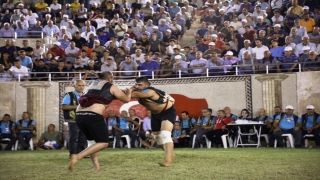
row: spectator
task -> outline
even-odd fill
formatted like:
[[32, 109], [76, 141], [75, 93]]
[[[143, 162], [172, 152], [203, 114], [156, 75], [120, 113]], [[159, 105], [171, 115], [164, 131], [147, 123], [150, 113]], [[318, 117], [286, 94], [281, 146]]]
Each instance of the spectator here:
[[[302, 123], [302, 137], [303, 137], [307, 134], [312, 134], [314, 135], [315, 143], [318, 148], [320, 147], [320, 118], [319, 114], [315, 112], [315, 108], [313, 105], [309, 105], [307, 106], [306, 107], [307, 113], [303, 114], [299, 119], [299, 120], [297, 121]], [[302, 144], [304, 144], [304, 141], [302, 141]]]
[[14, 32], [15, 32], [13, 28], [9, 26], [11, 25], [8, 23], [4, 23], [4, 27], [0, 29], [0, 38], [11, 38], [15, 37]]
[[[78, 23], [82, 23], [86, 21], [87, 19], [87, 8], [85, 8], [83, 3], [81, 3], [80, 7], [75, 10], [73, 7], [73, 10], [77, 12], [74, 13], [78, 16], [77, 17], [75, 20], [74, 18], [75, 24], [78, 28], [79, 26], [80, 28], [80, 24]], [[72, 6], [73, 4], [72, 2], [71, 6], [74, 7]]]
[[45, 25], [42, 31], [44, 34], [44, 36], [49, 36], [53, 37], [54, 36], [55, 38], [60, 31], [59, 28], [55, 25], [53, 25], [53, 21], [51, 20], [49, 20], [47, 25]]
[[238, 58], [237, 58], [233, 56], [233, 52], [232, 51], [228, 51], [226, 54], [226, 58], [225, 56], [223, 63], [224, 67], [224, 70], [225, 74], [229, 75], [233, 75], [235, 73], [235, 69], [236, 68], [232, 67], [232, 65], [236, 65], [238, 62]]
[[202, 58], [202, 52], [200, 51], [199, 50], [196, 54], [196, 59], [192, 60], [190, 64], [190, 68], [192, 68], [193, 77], [194, 76], [201, 76], [204, 71], [204, 68], [207, 63], [207, 60]]
[[[286, 47], [285, 52], [285, 54], [280, 57], [277, 62], [277, 72], [287, 71], [288, 72], [292, 72], [294, 71], [296, 66], [297, 66], [298, 59], [296, 55], [292, 52], [292, 48], [290, 47]], [[286, 63], [287, 64], [282, 64], [282, 63]], [[280, 66], [281, 64], [281, 68], [280, 70]], [[290, 63], [292, 64], [289, 64]]]
[[22, 26], [22, 24], [19, 20], [19, 22], [17, 22], [17, 28], [15, 30], [17, 34], [17, 38], [26, 38], [27, 36], [28, 29]]
[[34, 12], [30, 9], [28, 9], [28, 11], [26, 15], [26, 19], [29, 25], [29, 29], [30, 28], [36, 25], [37, 19], [39, 18], [37, 14], [36, 13], [32, 13]]
[[274, 129], [273, 133], [274, 137], [277, 141], [279, 147], [284, 147], [283, 139], [282, 138], [282, 134], [292, 134], [294, 138], [294, 143], [295, 147], [301, 147], [301, 143], [302, 135], [301, 129], [302, 123], [294, 113], [293, 115], [294, 110], [293, 106], [289, 105], [287, 106], [286, 107], [286, 113], [283, 115], [278, 115], [275, 119], [273, 125], [275, 129]]
[[[55, 131], [55, 125], [51, 124], [49, 124], [48, 129], [48, 131], [43, 132], [40, 139], [38, 140], [37, 149], [38, 150], [45, 150], [60, 149], [63, 145], [63, 139], [61, 133], [57, 131]], [[58, 0], [54, 0], [56, 1]]]
[[72, 20], [68, 20], [67, 30], [66, 28], [67, 32], [68, 32], [73, 36], [71, 37], [76, 36], [77, 32], [78, 33], [80, 34], [77, 26], [75, 26], [73, 21]]
[[317, 46], [320, 42], [320, 38], [319, 27], [314, 27], [313, 30], [313, 32], [308, 34], [308, 36], [310, 40], [311, 43], [315, 43]]
[[62, 16], [62, 19], [60, 23], [60, 29], [61, 27], [62, 26], [68, 27], [69, 26], [69, 22], [70, 20], [68, 15], [66, 14]]
[[[11, 42], [8, 38], [6, 41], [5, 39], [5, 46], [0, 47], [0, 53], [3, 54], [6, 52], [9, 54], [9, 61], [12, 62], [14, 62], [11, 60], [15, 59], [16, 55], [17, 57], [17, 51], [16, 47], [11, 44], [12, 39]], [[2, 56], [1, 59], [3, 58]], [[14, 39], [13, 41], [15, 41]], [[7, 68], [7, 65], [6, 66]]]
[[206, 137], [217, 147], [221, 147], [222, 143], [223, 145], [222, 141], [221, 136], [225, 134], [228, 134], [227, 124], [232, 123], [234, 123], [234, 120], [231, 118], [226, 116], [224, 111], [223, 110], [219, 110], [217, 114], [217, 116], [214, 120], [213, 125], [213, 130], [206, 133]]
[[263, 73], [263, 74], [267, 72], [267, 67], [266, 67], [268, 64], [268, 72], [271, 73], [275, 73], [276, 71], [276, 65], [275, 65], [277, 62], [277, 58], [276, 58], [272, 56], [270, 51], [268, 50], [267, 49], [264, 53], [264, 58], [263, 56], [262, 62], [260, 68], [259, 68], [261, 73]]
[[144, 72], [142, 72], [142, 75], [146, 76], [150, 78], [153, 76], [156, 77], [158, 76], [160, 68], [158, 62], [157, 62], [153, 60], [151, 60], [150, 56], [151, 55], [145, 54], [145, 62], [143, 62], [140, 66], [140, 70], [148, 70]]
[[274, 144], [273, 130], [272, 123], [273, 125], [273, 120], [271, 116], [267, 116], [266, 114], [266, 110], [262, 108], [260, 109], [259, 109], [258, 113], [258, 117], [256, 117], [256, 120], [259, 122], [264, 122], [262, 123], [266, 125], [267, 126], [262, 126], [261, 133], [262, 134], [267, 134], [269, 137], [269, 147], [272, 147]]
[[41, 22], [40, 21], [36, 21], [35, 25], [34, 26], [30, 26], [30, 28], [28, 30], [28, 37], [31, 38], [42, 38], [42, 35], [43, 29], [41, 25]]
[[177, 77], [179, 74], [179, 70], [180, 72], [182, 77], [187, 77], [189, 74], [187, 68], [188, 70], [188, 64], [187, 62], [182, 60], [182, 56], [178, 55], [177, 54], [174, 58], [175, 62], [174, 60], [173, 69], [173, 75], [174, 73]]
[[207, 59], [210, 59], [212, 55], [212, 53], [215, 53], [220, 55], [221, 54], [221, 50], [216, 48], [215, 44], [214, 42], [210, 42], [208, 45], [209, 47], [210, 48], [203, 53], [203, 57]]
[[[164, 64], [161, 65], [160, 77], [165, 78], [170, 78], [172, 76], [173, 70], [173, 64], [170, 58], [169, 57], [165, 57], [164, 60]], [[178, 54], [177, 56], [179, 56]]]
[[46, 12], [45, 10], [48, 6], [48, 4], [43, 2], [45, 1], [43, 0], [39, 0], [39, 2], [35, 4], [35, 8], [38, 15], [40, 19], [41, 18], [42, 18], [45, 12]]
[[127, 55], [125, 52], [125, 49], [124, 48], [120, 46], [119, 48], [118, 46], [117, 52], [118, 52], [115, 56], [115, 61], [117, 64], [117, 65], [124, 61]]
[[304, 62], [303, 67], [303, 71], [316, 71], [320, 70], [320, 62], [318, 56], [317, 58], [317, 54], [314, 50], [309, 52], [309, 58]]
[[179, 121], [177, 121], [174, 123], [174, 127], [172, 133], [172, 139], [174, 143], [174, 147], [177, 148], [181, 148], [185, 147], [185, 141], [186, 135], [186, 131], [181, 128]]
[[[215, 52], [213, 52], [211, 57], [207, 59], [209, 60], [207, 62], [205, 66], [205, 67], [209, 69], [208, 72], [209, 70], [209, 76], [215, 76], [224, 75], [224, 70], [222, 66], [224, 61], [223, 60], [223, 59], [217, 56], [219, 55]], [[202, 75], [205, 76], [206, 74], [206, 72], [203, 72]], [[220, 66], [222, 67], [219, 67]]]
[[12, 81], [12, 76], [5, 70], [5, 66], [4, 65], [0, 63], [0, 82], [7, 82]]
[[100, 71], [100, 67], [94, 64], [96, 63], [92, 60], [89, 60], [88, 63], [88, 65], [84, 67], [85, 71], [86, 69], [85, 74], [83, 79], [86, 80], [93, 80], [98, 78], [98, 72]]
[[66, 61], [71, 61], [69, 62], [75, 63], [75, 59], [78, 55], [79, 48], [75, 47], [75, 42], [73, 41], [71, 41], [69, 47], [65, 48], [65, 53]]
[[75, 69], [79, 68], [83, 69], [84, 67], [84, 65], [83, 65], [80, 57], [76, 57], [75, 60], [75, 61], [74, 65]]
[[28, 56], [26, 56], [26, 52], [24, 50], [20, 50], [19, 53], [19, 55], [16, 59], [21, 61], [21, 65], [26, 67], [30, 69], [32, 68], [32, 59]]
[[43, 59], [39, 59], [37, 62], [37, 66], [35, 66], [32, 70], [33, 73], [36, 73], [34, 74], [33, 75], [33, 79], [31, 80], [38, 81], [47, 81], [48, 79], [48, 75], [49, 69], [46, 67]]
[[115, 31], [119, 39], [122, 39], [125, 32], [127, 31], [128, 27], [126, 24], [124, 24], [123, 18], [122, 20], [120, 17], [119, 22], [115, 27]]
[[67, 39], [70, 40], [72, 39], [72, 37], [71, 33], [66, 30], [68, 28], [65, 26], [60, 26], [60, 32], [56, 35], [58, 36], [57, 39], [59, 40], [64, 38], [64, 35], [67, 35]]
[[54, 42], [53, 45], [53, 47], [49, 49], [49, 51], [47, 52], [49, 52], [56, 58], [58, 58], [58, 60], [64, 60], [65, 58], [65, 52], [61, 47], [60, 49], [61, 43], [59, 42]]
[[[119, 66], [119, 71], [125, 71], [120, 74], [119, 74], [121, 78], [130, 78], [135, 77], [137, 76], [138, 64], [134, 61], [133, 61], [131, 56], [129, 55], [127, 55], [125, 61], [122, 61]], [[127, 72], [127, 71], [131, 71], [132, 72]]]
[[76, 32], [75, 35], [75, 37], [71, 40], [75, 42], [77, 48], [81, 49], [83, 44], [85, 44], [88, 42], [82, 37], [81, 36], [80, 32]]
[[35, 129], [36, 123], [35, 125], [35, 121], [30, 119], [30, 114], [27, 112], [23, 112], [21, 120], [17, 121], [16, 126], [17, 124], [18, 137], [19, 143], [20, 141], [22, 148], [23, 146], [23, 150], [27, 150], [30, 148], [29, 143], [29, 142], [33, 137], [33, 133], [31, 132]]
[[127, 111], [121, 111], [121, 115], [117, 122], [113, 124], [114, 131], [114, 136], [116, 136], [116, 148], [120, 148], [120, 144], [121, 136], [124, 135], [129, 135], [131, 140], [131, 142], [127, 142], [127, 143], [131, 143], [131, 147], [135, 147], [135, 142], [137, 135], [137, 133], [136, 132], [131, 130], [130, 127], [133, 123], [135, 126], [139, 126], [139, 124], [135, 121], [130, 118], [128, 118], [128, 114]]
[[68, 71], [65, 65], [65, 61], [63, 60], [58, 60], [58, 66], [55, 68], [49, 70], [52, 72], [56, 72], [58, 73], [54, 73], [53, 76], [53, 80], [66, 80], [68, 79], [68, 75], [67, 73]]
[[[117, 66], [116, 65], [113, 61], [112, 58], [106, 58], [108, 59], [104, 60], [103, 64], [101, 65], [101, 69], [102, 73], [104, 71], [108, 71], [112, 72], [117, 70]], [[115, 75], [117, 73], [114, 73], [114, 77]]]
[[53, 2], [50, 6], [52, 16], [53, 14], [54, 19], [56, 19], [56, 17], [61, 17], [60, 15], [62, 8], [61, 4], [58, 3], [58, 0], [53, 0]]
[[14, 29], [16, 27], [16, 23], [20, 18], [20, 17], [19, 13], [17, 9], [16, 10], [15, 8], [14, 13], [10, 18], [10, 25], [11, 23]]
[[[11, 118], [9, 114], [4, 114], [4, 115], [1, 121], [0, 122], [0, 130], [2, 141], [3, 144], [3, 139], [9, 139], [9, 141], [7, 145], [4, 150], [6, 150], [10, 151], [14, 145], [16, 141], [17, 137], [16, 130], [16, 124], [9, 118]], [[0, 150], [2, 150], [1, 141], [0, 143]], [[1, 64], [0, 66], [0, 72], [1, 70]], [[0, 82], [2, 78], [0, 76]]]
[[284, 52], [284, 47], [280, 46], [278, 46], [278, 41], [274, 40], [272, 40], [272, 48], [270, 50], [272, 56], [277, 58], [281, 57]]
[[211, 130], [212, 130], [214, 118], [215, 117], [211, 116], [212, 112], [212, 110], [208, 108], [202, 108], [202, 116], [198, 118], [196, 125], [196, 138], [194, 144], [194, 148], [198, 148], [203, 141], [202, 140], [203, 136]]

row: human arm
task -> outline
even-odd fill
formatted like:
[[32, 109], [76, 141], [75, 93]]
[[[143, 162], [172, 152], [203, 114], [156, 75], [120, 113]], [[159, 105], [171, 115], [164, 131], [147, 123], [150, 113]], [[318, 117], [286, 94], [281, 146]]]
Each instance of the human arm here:
[[132, 91], [131, 97], [134, 98], [144, 98], [144, 99], [153, 97], [154, 91], [149, 90], [146, 92], [136, 91]]
[[121, 91], [118, 86], [112, 85], [111, 89], [110, 87], [110, 92], [118, 99], [122, 102], [124, 103], [128, 103], [131, 99], [132, 95], [132, 89], [126, 89], [125, 92]]
[[279, 121], [281, 120], [276, 120], [278, 119], [274, 120], [273, 124], [274, 130], [275, 131], [281, 131], [278, 126], [279, 126]]

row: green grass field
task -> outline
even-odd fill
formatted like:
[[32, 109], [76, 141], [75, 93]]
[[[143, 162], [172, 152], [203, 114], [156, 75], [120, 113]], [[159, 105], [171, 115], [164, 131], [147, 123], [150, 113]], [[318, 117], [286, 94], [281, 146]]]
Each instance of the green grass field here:
[[108, 148], [99, 154], [100, 159], [101, 170], [97, 172], [92, 170], [91, 159], [82, 159], [76, 166], [74, 172], [68, 172], [67, 167], [69, 162], [67, 150], [47, 151], [30, 151], [0, 152], [0, 179], [7, 180], [27, 180], [31, 179], [36, 180], [66, 179], [106, 180], [158, 180], [194, 179], [198, 180], [221, 179], [226, 180], [237, 179], [250, 180], [264, 179], [291, 180], [295, 179], [304, 180], [315, 180], [320, 179], [320, 149], [291, 149], [257, 148], [219, 149], [214, 148], [210, 149], [181, 149], [175, 150], [176, 158], [172, 167], [161, 167], [156, 163], [163, 160], [164, 153], [158, 149], [151, 150], [139, 149], [123, 149], [117, 150]]

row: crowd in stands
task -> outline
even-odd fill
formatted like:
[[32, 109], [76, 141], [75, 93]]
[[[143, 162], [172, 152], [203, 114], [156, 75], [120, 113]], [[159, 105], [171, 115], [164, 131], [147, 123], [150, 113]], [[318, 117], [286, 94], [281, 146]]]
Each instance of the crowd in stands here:
[[[320, 148], [320, 118], [319, 114], [315, 112], [315, 107], [311, 105], [306, 106], [306, 113], [299, 117], [294, 114], [294, 106], [287, 105], [284, 112], [279, 105], [274, 108], [275, 115], [267, 115], [265, 109], [259, 109], [257, 118], [252, 116], [247, 109], [243, 109], [239, 115], [232, 114], [230, 107], [226, 107], [222, 110], [218, 110], [215, 116], [211, 108], [201, 108], [202, 116], [198, 117], [190, 117], [188, 111], [183, 111], [174, 123], [174, 128], [172, 132], [172, 139], [176, 148], [192, 147], [193, 143], [195, 148], [200, 147], [200, 144], [208, 146], [204, 140], [203, 135], [212, 142], [211, 147], [222, 147], [221, 135], [227, 134], [234, 139], [239, 135], [237, 129], [232, 126], [228, 126], [229, 123], [235, 123], [237, 120], [242, 119], [263, 122], [261, 134], [267, 134], [269, 142], [268, 147], [274, 147], [275, 140], [277, 140], [278, 147], [285, 147], [282, 134], [292, 134], [294, 138], [294, 142], [295, 148], [305, 147], [304, 135], [312, 133], [315, 143], [314, 147]], [[130, 141], [131, 148], [139, 147], [139, 143], [146, 148], [153, 148], [157, 147], [156, 141], [152, 135], [151, 122], [151, 114], [148, 110], [147, 115], [144, 119], [137, 118], [135, 109], [129, 109], [129, 112], [123, 110], [118, 117], [114, 110], [110, 110], [105, 120], [108, 127], [110, 140], [110, 146], [112, 146], [112, 141], [116, 140], [115, 148], [121, 148], [121, 135], [129, 135]], [[29, 112], [23, 112], [21, 120], [13, 122], [9, 114], [5, 114], [0, 122], [1, 142], [5, 150], [11, 150], [17, 140], [21, 145], [21, 150], [28, 150], [30, 147], [29, 142], [34, 136], [33, 131], [36, 125], [36, 120], [31, 120]], [[37, 150], [50, 149], [66, 149], [68, 145], [69, 137], [67, 125], [63, 129], [63, 134], [55, 130], [55, 126], [51, 123], [46, 131], [42, 134], [36, 146]], [[256, 135], [252, 135], [250, 138], [246, 137], [242, 137], [242, 143], [248, 143], [252, 144], [258, 140]], [[253, 132], [253, 126], [241, 126], [242, 132]], [[194, 143], [193, 136], [196, 136]]]
[[[204, 6], [200, 7], [192, 0], [173, 0], [169, 2], [164, 0], [141, 1], [137, 0], [131, 4], [124, 0], [120, 3], [108, 0], [100, 1], [92, 0], [83, 2], [66, 0], [66, 4], [59, 0], [48, 1], [40, 0], [34, 3], [29, 0], [16, 1], [10, 0], [2, 4], [0, 38], [7, 42], [0, 49], [0, 81], [7, 81], [16, 80], [19, 75], [21, 80], [48, 80], [48, 73], [52, 72], [51, 80], [96, 79], [98, 71], [123, 71], [114, 73], [119, 79], [130, 78], [140, 75], [158, 78], [164, 77], [205, 76], [209, 67], [209, 75], [232, 75], [236, 74], [235, 65], [241, 66], [237, 69], [239, 74], [311, 71], [319, 70], [320, 38], [319, 30], [320, 22], [320, 5], [318, 1], [310, 0], [231, 0], [208, 0], [203, 2]], [[196, 19], [200, 15], [201, 25], [194, 35], [196, 46], [180, 46], [181, 39], [190, 28], [199, 26]], [[43, 39], [38, 40], [35, 44], [31, 44], [25, 39], [21, 45], [15, 44], [15, 38], [43, 38], [48, 36], [53, 38], [53, 44], [43, 44]], [[137, 74], [137, 70], [141, 70], [141, 74]], [[27, 74], [33, 72], [38, 74]]]

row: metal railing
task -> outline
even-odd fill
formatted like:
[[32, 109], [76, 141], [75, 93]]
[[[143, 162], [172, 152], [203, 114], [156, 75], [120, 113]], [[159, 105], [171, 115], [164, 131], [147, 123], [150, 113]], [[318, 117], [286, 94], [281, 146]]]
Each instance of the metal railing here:
[[[273, 73], [277, 73], [277, 68], [270, 69], [269, 66], [275, 66], [278, 64], [264, 64], [262, 65], [228, 65], [212, 67], [205, 67], [189, 68], [181, 70], [176, 70], [173, 76], [167, 77], [165, 78], [173, 78], [196, 77], [200, 77], [198, 76], [206, 77], [221, 76], [232, 75], [255, 74], [258, 70], [254, 70], [254, 66], [259, 66], [259, 67], [263, 66], [267, 67], [263, 71], [259, 70], [260, 75], [262, 71], [265, 74]], [[19, 82], [25, 79], [31, 80], [33, 79], [40, 78], [47, 79], [47, 81], [59, 80], [61, 81], [66, 80], [70, 80], [77, 77], [73, 76], [76, 75], [79, 77], [76, 79], [83, 79], [83, 75], [85, 75], [85, 71], [83, 72], [28, 72], [28, 78], [24, 78], [25, 74], [19, 73], [15, 73], [15, 77], [11, 77]], [[159, 77], [162, 70], [139, 70], [135, 71], [111, 71], [115, 74], [115, 78], [126, 79], [134, 78], [143, 76], [147, 76], [151, 79], [155, 79]], [[316, 61], [317, 62], [298, 62], [294, 72], [302, 72], [304, 64], [314, 63], [318, 63], [320, 68], [320, 62]], [[253, 67], [249, 70], [250, 72], [252, 68], [252, 73], [241, 73], [243, 67]], [[202, 69], [204, 73], [198, 74], [193, 74], [191, 71], [194, 69]], [[137, 76], [128, 76], [120, 75], [123, 73], [137, 73]], [[47, 74], [47, 77], [32, 77], [33, 74]], [[59, 76], [56, 76], [56, 74], [67, 74], [63, 77]], [[291, 65], [296, 63], [282, 63], [282, 65], [287, 64]], [[187, 70], [189, 72], [187, 75], [182, 72]], [[282, 74], [288, 71], [282, 71], [285, 69], [280, 69]], [[148, 72], [152, 72], [149, 76], [144, 74]], [[95, 77], [89, 76], [90, 79], [98, 79]], [[163, 71], [167, 72], [171, 71], [170, 69], [166, 69]], [[219, 73], [210, 71], [211, 70], [218, 70]], [[101, 73], [101, 71], [97, 71], [94, 73]], [[225, 68], [229, 68], [229, 70], [225, 70]], [[219, 75], [211, 75], [216, 73]], [[156, 72], [160, 73], [158, 76]], [[1, 76], [0, 79], [1, 82]]]

